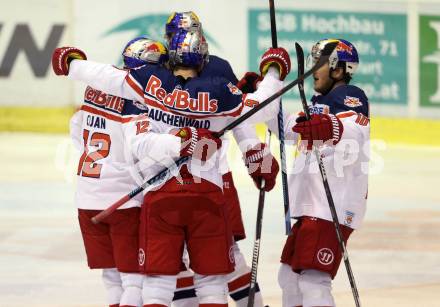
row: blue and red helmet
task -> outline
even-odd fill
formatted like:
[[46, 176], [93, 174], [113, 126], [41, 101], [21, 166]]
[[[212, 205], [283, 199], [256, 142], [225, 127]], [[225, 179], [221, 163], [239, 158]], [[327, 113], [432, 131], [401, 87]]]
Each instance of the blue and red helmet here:
[[193, 67], [198, 68], [205, 63], [208, 57], [208, 45], [201, 29], [194, 31], [189, 31], [182, 29], [180, 29], [173, 33], [168, 43], [169, 57], [169, 62], [171, 67], [178, 66]]
[[315, 64], [319, 60], [322, 51], [328, 43], [332, 43], [336, 42], [338, 43], [334, 51], [329, 58], [329, 66], [331, 69], [335, 69], [338, 67], [342, 67], [345, 73], [352, 77], [356, 70], [359, 64], [359, 58], [358, 53], [356, 49], [353, 44], [346, 40], [342, 39], [322, 39], [315, 44], [312, 48], [310, 56], [313, 64]]
[[197, 15], [191, 11], [186, 12], [175, 12], [170, 15], [165, 26], [165, 31], [166, 37], [170, 38], [176, 32], [181, 29], [191, 32], [197, 31], [201, 29], [201, 23]]
[[124, 65], [124, 68], [132, 69], [149, 63], [156, 64], [161, 64], [165, 63], [168, 59], [168, 53], [166, 47], [161, 43], [148, 38], [144, 36], [140, 36], [129, 41], [124, 48], [122, 53]]

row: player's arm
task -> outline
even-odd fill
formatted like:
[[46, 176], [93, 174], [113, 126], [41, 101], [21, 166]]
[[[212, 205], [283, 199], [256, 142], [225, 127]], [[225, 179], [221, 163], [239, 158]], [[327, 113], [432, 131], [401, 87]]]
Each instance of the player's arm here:
[[83, 111], [76, 111], [78, 112], [74, 113], [70, 120], [69, 131], [74, 147], [79, 151], [82, 151], [83, 142], [82, 137], [82, 131], [83, 115]]
[[[263, 54], [260, 66], [260, 70], [263, 80], [259, 83], [258, 88], [255, 92], [243, 96], [243, 101], [244, 107], [242, 113], [246, 113], [265, 100], [283, 88], [283, 81], [290, 71], [290, 58], [286, 50], [282, 48], [271, 48]], [[276, 117], [278, 113], [280, 98], [277, 98], [260, 111], [249, 118], [248, 123], [266, 122]]]
[[139, 160], [149, 160], [159, 162], [174, 160], [181, 157], [191, 156], [204, 161], [210, 158], [214, 152], [218, 150], [221, 146], [221, 139], [215, 137], [213, 133], [207, 129], [187, 127], [176, 129], [163, 128], [160, 124], [150, 120], [145, 116], [139, 116], [124, 126], [124, 134], [133, 155]]
[[232, 130], [234, 138], [242, 153], [244, 154], [246, 151], [255, 146], [261, 142], [256, 133], [254, 125], [251, 125], [244, 122], [244, 123], [238, 126]]
[[68, 77], [74, 80], [81, 81], [94, 88], [112, 95], [132, 100], [143, 101], [143, 97], [137, 92], [127, 83], [126, 79], [129, 73], [128, 71], [119, 69], [109, 64], [104, 64], [91, 61], [73, 60], [70, 65]]
[[124, 98], [134, 100], [143, 101], [143, 97], [130, 86], [126, 81], [128, 71], [119, 69], [109, 64], [104, 64], [91, 61], [88, 61], [84, 52], [74, 47], [63, 47], [59, 48], [56, 48], [52, 56], [52, 66], [56, 75], [64, 75], [74, 80], [81, 81], [92, 87], [110, 94]]
[[[369, 139], [370, 131], [370, 122], [368, 117], [361, 113], [353, 112], [341, 112], [336, 114], [336, 116], [341, 122], [344, 128], [343, 133], [341, 137], [341, 141], [348, 140], [356, 140], [359, 144], [363, 144], [365, 142]], [[357, 148], [353, 150], [357, 152]]]
[[123, 131], [126, 144], [133, 156], [138, 160], [154, 159], [152, 161], [161, 161], [161, 159], [174, 159], [179, 157], [180, 142], [179, 138], [164, 131], [161, 128], [156, 122], [152, 121], [145, 115], [138, 115], [128, 122], [123, 124]]
[[[292, 130], [293, 128], [296, 124], [296, 119], [301, 115], [296, 113], [292, 114], [283, 113], [284, 132], [285, 140], [292, 142], [290, 143], [295, 143], [298, 141], [299, 135]], [[277, 117], [273, 117], [273, 118], [266, 122], [266, 123], [268, 127], [271, 131], [273, 133], [278, 137], [279, 137], [279, 123], [277, 119]]]

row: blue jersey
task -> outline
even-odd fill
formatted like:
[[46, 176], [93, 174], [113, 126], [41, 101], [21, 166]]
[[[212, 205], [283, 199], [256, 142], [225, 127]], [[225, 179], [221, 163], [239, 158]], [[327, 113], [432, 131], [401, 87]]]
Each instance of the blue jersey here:
[[311, 100], [312, 102], [311, 113], [326, 113], [337, 114], [343, 112], [348, 112], [353, 111], [359, 114], [361, 114], [369, 118], [369, 104], [368, 99], [363, 90], [355, 86], [351, 85], [343, 85], [337, 87], [332, 90], [326, 95], [317, 95], [313, 96]]
[[240, 114], [242, 107], [242, 93], [233, 83], [221, 76], [199, 76], [192, 78], [185, 79], [179, 76], [175, 76], [168, 69], [158, 66], [144, 66], [137, 69], [132, 69], [126, 79], [129, 84], [139, 95], [144, 97], [144, 101], [147, 105], [177, 114], [183, 115], [195, 118], [213, 117], [226, 115], [233, 116]]
[[199, 74], [200, 77], [210, 77], [215, 76], [222, 77], [234, 84], [238, 84], [238, 80], [233, 71], [231, 66], [230, 66], [229, 62], [219, 57], [210, 54], [208, 63], [205, 64], [202, 70]]

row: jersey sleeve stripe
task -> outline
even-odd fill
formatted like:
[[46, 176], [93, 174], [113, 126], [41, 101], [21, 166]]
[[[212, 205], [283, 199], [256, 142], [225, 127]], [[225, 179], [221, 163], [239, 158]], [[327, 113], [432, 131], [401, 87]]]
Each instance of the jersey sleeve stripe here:
[[344, 112], [340, 112], [335, 115], [339, 118], [345, 118], [353, 116], [357, 116], [359, 114], [353, 111], [346, 111]]
[[127, 76], [125, 78], [126, 81], [129, 85], [140, 97], [144, 97], [144, 92], [142, 88], [138, 82], [129, 74], [127, 74]]

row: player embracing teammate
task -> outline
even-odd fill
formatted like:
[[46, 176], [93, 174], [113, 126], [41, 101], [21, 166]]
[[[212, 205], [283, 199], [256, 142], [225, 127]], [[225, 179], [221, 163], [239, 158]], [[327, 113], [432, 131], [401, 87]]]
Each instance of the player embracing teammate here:
[[[136, 127], [130, 140], [134, 150], [134, 154], [139, 160], [155, 157], [173, 157], [199, 155], [180, 170], [180, 176], [187, 187], [180, 187], [181, 183], [173, 177], [157, 190], [147, 194], [142, 221], [146, 223], [140, 229], [147, 228], [144, 250], [141, 246], [140, 263], [151, 262], [143, 268], [148, 277], [144, 279], [144, 306], [153, 306], [158, 302], [168, 305], [175, 288], [175, 276], [180, 270], [183, 242], [187, 244], [192, 267], [196, 274], [196, 289], [201, 306], [215, 302], [225, 304], [225, 273], [231, 272], [234, 260], [230, 243], [232, 235], [225, 220], [224, 199], [221, 189], [223, 184], [218, 172], [219, 158], [213, 161], [218, 166], [211, 169], [204, 169], [197, 160], [203, 161], [206, 165], [217, 148], [221, 148], [221, 140], [216, 138], [210, 131], [202, 128], [183, 128], [170, 131], [169, 126], [151, 122], [144, 118], [133, 121]], [[174, 35], [170, 44], [174, 56], [171, 63], [175, 75], [160, 67], [139, 68], [127, 74], [110, 66], [88, 63], [74, 72], [73, 76], [110, 93], [143, 101], [150, 107], [160, 107], [161, 93], [176, 93], [182, 99], [176, 101], [171, 110], [174, 115], [191, 117], [195, 120], [199, 118], [212, 118], [211, 129], [218, 130], [225, 126], [227, 122], [262, 101], [283, 84], [276, 79], [277, 69], [269, 67], [273, 64], [280, 70], [283, 79], [290, 69], [287, 53], [281, 49], [270, 50], [266, 54], [262, 63], [262, 71], [266, 76], [257, 92], [246, 97], [241, 95], [240, 91], [227, 80], [208, 78], [196, 80], [197, 69], [204, 61], [204, 54], [200, 52], [204, 39], [201, 32], [189, 32], [182, 29]], [[263, 160], [275, 161], [263, 146], [247, 151], [246, 155], [252, 162], [247, 165], [253, 167], [252, 175], [258, 184], [263, 177], [271, 184], [266, 186], [267, 191], [273, 187], [277, 169], [275, 162], [270, 163], [269, 172], [262, 171]], [[60, 48], [54, 54], [54, 70], [60, 74], [67, 74], [74, 67], [70, 60], [75, 57], [86, 58], [82, 52], [73, 48]], [[185, 112], [180, 104], [187, 101], [188, 92], [192, 103], [199, 104], [194, 108], [206, 113], [199, 117], [193, 112]], [[158, 215], [171, 213], [173, 207], [177, 212], [180, 225], [176, 225], [175, 216], [161, 217], [157, 220]], [[212, 141], [206, 145], [214, 145], [214, 152], [197, 144], [201, 140]], [[158, 162], [157, 158], [148, 171], [153, 172]], [[208, 265], [206, 260], [216, 256], [217, 260]], [[176, 236], [170, 225], [174, 225], [176, 230], [182, 234]], [[187, 193], [176, 196], [173, 189]], [[169, 228], [156, 223], [164, 220]], [[175, 239], [168, 242], [163, 240], [167, 236]], [[110, 75], [106, 80], [98, 81], [100, 77]], [[217, 238], [216, 244], [212, 244], [212, 238]], [[158, 156], [154, 150], [162, 150]], [[173, 204], [173, 196], [179, 204]], [[254, 116], [255, 122], [262, 119]], [[203, 214], [188, 214], [196, 211]], [[188, 208], [183, 207], [186, 200]], [[168, 264], [160, 263], [166, 259]], [[146, 91], [139, 96], [139, 91]], [[155, 210], [150, 210], [156, 203]], [[155, 261], [154, 254], [159, 255]], [[211, 220], [204, 218], [211, 216]], [[156, 148], [159, 143], [162, 147]], [[165, 203], [161, 203], [165, 197]]]
[[[235, 85], [236, 79], [229, 67], [216, 57], [210, 63], [206, 42], [198, 18], [190, 13], [173, 14], [166, 25], [170, 59], [168, 68], [157, 65], [147, 65], [124, 72], [108, 65], [85, 61], [85, 53], [75, 48], [58, 48], [54, 55], [54, 70], [116, 96], [139, 101], [144, 112], [142, 116], [127, 116], [128, 122], [122, 129], [125, 143], [134, 161], [141, 165], [142, 176], [148, 179], [172, 161], [184, 157], [192, 157], [175, 172], [147, 191], [142, 206], [138, 260], [143, 278], [142, 294], [144, 306], [169, 306], [175, 294], [178, 273], [182, 270], [182, 259], [184, 247], [188, 250], [190, 267], [194, 272], [194, 283], [200, 306], [227, 306], [227, 284], [240, 253], [233, 246], [232, 237], [244, 237], [240, 218], [236, 232], [232, 233], [228, 210], [238, 219], [237, 210], [224, 202], [232, 200], [237, 205], [236, 194], [228, 194], [227, 187], [231, 179], [225, 167], [225, 140], [215, 134], [235, 118], [248, 111], [282, 87], [281, 81], [291, 69], [288, 55], [282, 48], [270, 49], [263, 55], [260, 70], [264, 77], [255, 93], [244, 96]], [[283, 306], [334, 306], [330, 285], [341, 260], [341, 254], [323, 186], [311, 151], [318, 149], [325, 164], [345, 243], [353, 230], [359, 226], [364, 216], [366, 200], [368, 152], [364, 150], [369, 138], [369, 117], [368, 100], [362, 90], [348, 84], [359, 62], [356, 48], [346, 40], [337, 40], [338, 46], [326, 64], [314, 73], [314, 89], [319, 95], [312, 97], [311, 118], [307, 119], [302, 115], [285, 116], [284, 132], [287, 139], [300, 140], [300, 153], [293, 172], [289, 180], [290, 199], [293, 215], [297, 220], [283, 250], [279, 279], [283, 292]], [[262, 178], [266, 180], [265, 190], [273, 189], [278, 167], [265, 145], [259, 144], [252, 129], [242, 127], [233, 131], [238, 142], [248, 139], [250, 147], [243, 151], [251, 175], [259, 188]], [[109, 150], [111, 142], [103, 142], [104, 137], [98, 133], [95, 140], [89, 135], [83, 137], [84, 143], [99, 147], [95, 152], [84, 152], [82, 159], [86, 171], [102, 167], [92, 156], [96, 151], [100, 160], [106, 157], [105, 149]], [[272, 131], [276, 131], [277, 100], [250, 118], [250, 122], [269, 121]], [[325, 45], [336, 40], [321, 40], [312, 48], [312, 61], [317, 62]], [[105, 121], [96, 118], [84, 121], [87, 126], [92, 121], [94, 129], [105, 127]], [[242, 291], [247, 289], [248, 278], [236, 278], [244, 282]], [[269, 169], [262, 170], [267, 159], [270, 163]], [[238, 301], [237, 306], [245, 306], [246, 300]], [[346, 165], [347, 156], [354, 162]], [[134, 286], [139, 291], [138, 278]], [[244, 273], [249, 268], [243, 263]], [[357, 142], [357, 148], [351, 141]]]

